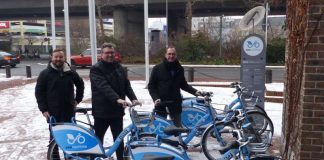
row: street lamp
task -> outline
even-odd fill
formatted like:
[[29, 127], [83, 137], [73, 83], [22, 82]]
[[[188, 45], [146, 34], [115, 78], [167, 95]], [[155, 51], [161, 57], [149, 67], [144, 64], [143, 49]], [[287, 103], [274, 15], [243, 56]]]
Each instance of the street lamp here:
[[166, 0], [166, 48], [168, 48], [168, 0]]

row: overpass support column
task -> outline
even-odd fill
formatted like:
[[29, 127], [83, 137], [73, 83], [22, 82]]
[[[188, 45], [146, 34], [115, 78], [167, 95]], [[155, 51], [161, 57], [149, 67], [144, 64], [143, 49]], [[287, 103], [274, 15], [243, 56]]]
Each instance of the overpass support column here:
[[134, 11], [130, 10], [129, 12], [128, 10], [128, 36], [130, 36], [137, 39], [138, 41], [143, 42], [144, 42], [144, 12], [140, 11]]
[[125, 38], [128, 31], [126, 30], [128, 29], [127, 22], [127, 11], [125, 9], [121, 8], [117, 8], [113, 10], [114, 27], [114, 36], [116, 39], [120, 39]]
[[118, 8], [113, 11], [114, 25], [114, 36], [115, 38], [120, 40], [125, 39], [136, 39], [136, 41], [139, 41], [144, 42], [144, 37], [143, 39], [144, 31], [144, 14], [143, 12], [128, 10], [122, 8]]
[[182, 14], [181, 12], [180, 14], [174, 11], [169, 11], [168, 16], [168, 28], [169, 44], [175, 44], [180, 37], [184, 34], [185, 30], [185, 26], [186, 22], [184, 17], [184, 13]]

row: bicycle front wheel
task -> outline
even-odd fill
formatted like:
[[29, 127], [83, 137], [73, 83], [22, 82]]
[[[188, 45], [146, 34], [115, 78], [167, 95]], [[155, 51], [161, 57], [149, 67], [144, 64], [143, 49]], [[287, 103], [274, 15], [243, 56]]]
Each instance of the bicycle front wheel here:
[[47, 154], [47, 160], [64, 160], [64, 154], [62, 150], [60, 149], [59, 148], [56, 142], [54, 141], [53, 141], [49, 144]]
[[[53, 141], [49, 144], [47, 154], [47, 160], [58, 160], [75, 159], [85, 159], [90, 160], [95, 158], [92, 158], [97, 156], [93, 156], [86, 154], [76, 154], [70, 155], [70, 157], [68, 158], [64, 156], [66, 156], [63, 151], [63, 150], [60, 149], [55, 141]], [[71, 158], [72, 155], [75, 158]]]
[[[265, 114], [261, 112], [257, 111], [248, 111], [246, 114], [246, 116], [243, 122], [243, 124], [250, 123], [251, 125], [251, 129], [245, 130], [244, 129], [245, 136], [249, 136], [256, 137], [261, 136], [263, 133], [270, 132], [272, 136], [274, 132], [274, 129], [273, 124], [270, 118]], [[268, 138], [272, 138], [273, 137], [268, 137]]]
[[[219, 132], [220, 129], [224, 129], [224, 127], [225, 127], [223, 122], [218, 122], [218, 123], [207, 128], [203, 134], [201, 143], [203, 152], [206, 157], [210, 160], [214, 160], [222, 158], [222, 154], [218, 151], [222, 148], [229, 142], [234, 141], [237, 139], [233, 133], [223, 133]], [[217, 131], [215, 133], [215, 126], [217, 127]], [[215, 135], [217, 134], [221, 135], [218, 137]]]

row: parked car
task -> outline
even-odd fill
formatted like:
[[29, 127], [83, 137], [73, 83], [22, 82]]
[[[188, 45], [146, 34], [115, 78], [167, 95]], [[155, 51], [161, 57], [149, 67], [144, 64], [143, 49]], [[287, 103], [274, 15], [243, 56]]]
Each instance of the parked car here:
[[[71, 58], [71, 65], [86, 67], [87, 66], [91, 66], [92, 64], [91, 49], [88, 49], [84, 51], [81, 54], [77, 55], [72, 55]], [[115, 52], [115, 60], [119, 62], [121, 62], [121, 54], [119, 52]], [[97, 48], [97, 58], [99, 62], [101, 59], [100, 52], [101, 54], [101, 48]]]
[[20, 63], [20, 56], [16, 55], [14, 55], [10, 53], [4, 51], [0, 51], [0, 68], [1, 66], [10, 65], [12, 67], [16, 67], [16, 65]]

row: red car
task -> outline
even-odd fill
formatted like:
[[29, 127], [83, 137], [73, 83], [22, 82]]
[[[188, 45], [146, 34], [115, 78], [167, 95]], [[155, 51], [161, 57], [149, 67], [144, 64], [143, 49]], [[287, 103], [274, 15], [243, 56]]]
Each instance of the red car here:
[[[75, 55], [71, 56], [71, 65], [86, 67], [87, 66], [91, 66], [92, 64], [91, 49], [88, 49], [84, 51], [80, 54], [79, 55]], [[121, 56], [119, 52], [115, 52], [115, 60], [119, 62], [121, 62]], [[97, 58], [99, 62], [101, 59], [101, 55], [100, 57], [101, 52], [101, 48], [97, 48]]]

